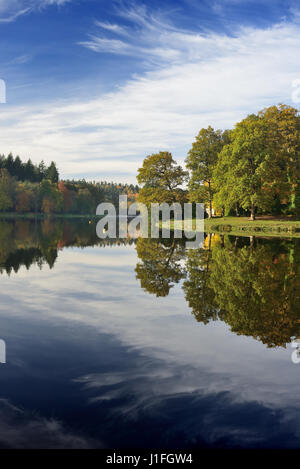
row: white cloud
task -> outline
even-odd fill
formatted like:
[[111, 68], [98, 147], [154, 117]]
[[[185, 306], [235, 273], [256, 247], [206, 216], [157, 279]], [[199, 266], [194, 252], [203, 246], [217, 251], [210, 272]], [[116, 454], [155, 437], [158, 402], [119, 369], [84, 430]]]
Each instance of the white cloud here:
[[56, 160], [64, 177], [73, 177], [85, 175], [89, 178], [102, 178], [135, 181], [136, 169], [148, 153], [169, 149], [178, 160], [182, 161], [197, 132], [210, 124], [217, 128], [227, 128], [246, 115], [269, 105], [291, 101], [292, 82], [300, 77], [300, 66], [297, 59], [300, 48], [300, 23], [284, 23], [265, 29], [245, 28], [238, 31], [234, 37], [213, 33], [205, 35], [179, 30], [166, 23], [163, 18], [147, 17], [145, 11], [140, 12], [126, 12], [126, 17], [140, 26], [137, 33], [141, 39], [95, 38], [93, 51], [130, 54], [147, 63], [148, 70], [144, 75], [136, 76], [110, 93], [83, 100], [64, 102], [60, 101], [31, 106], [2, 107], [3, 113], [0, 117], [1, 135], [1, 152], [13, 151], [24, 157], [31, 156], [35, 162], [43, 158], [47, 161]]
[[126, 28], [117, 24], [108, 23], [106, 22], [96, 21], [95, 24], [101, 28], [108, 31], [122, 35], [128, 36], [129, 34], [129, 33]]
[[31, 12], [36, 9], [41, 9], [47, 6], [54, 5], [60, 5], [69, 2], [73, 0], [0, 0], [0, 23], [9, 22], [15, 21], [18, 17]]

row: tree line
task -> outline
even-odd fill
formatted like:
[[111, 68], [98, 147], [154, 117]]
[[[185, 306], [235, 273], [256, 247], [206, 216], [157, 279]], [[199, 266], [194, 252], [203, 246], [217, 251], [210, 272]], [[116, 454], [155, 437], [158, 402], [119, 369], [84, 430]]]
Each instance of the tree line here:
[[37, 165], [33, 164], [30, 159], [25, 163], [21, 161], [20, 157], [10, 154], [6, 157], [0, 155], [0, 212], [8, 212], [27, 213], [29, 212], [49, 214], [67, 213], [74, 214], [95, 214], [97, 205], [102, 202], [110, 202], [118, 206], [119, 194], [127, 194], [129, 201], [135, 201], [138, 190], [138, 186], [131, 184], [118, 184], [105, 181], [97, 182], [89, 182], [85, 180], [60, 180], [58, 170], [54, 161], [47, 167], [43, 161]]
[[206, 204], [208, 216], [219, 215], [249, 215], [253, 221], [257, 214], [269, 214], [300, 215], [300, 117], [297, 109], [282, 104], [277, 106], [272, 106], [249, 116], [237, 123], [232, 130], [216, 130], [209, 126], [200, 130], [186, 158], [186, 170], [177, 164], [170, 152], [162, 152], [148, 156], [139, 169], [137, 179], [142, 186], [138, 199], [147, 205], [164, 202], [197, 202]]

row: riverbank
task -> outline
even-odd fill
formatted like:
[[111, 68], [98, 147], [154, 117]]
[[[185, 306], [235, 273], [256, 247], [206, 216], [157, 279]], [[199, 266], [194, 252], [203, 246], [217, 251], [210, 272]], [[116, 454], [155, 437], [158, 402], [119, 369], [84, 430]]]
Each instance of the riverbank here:
[[[204, 224], [204, 230], [208, 233], [216, 233], [229, 234], [239, 236], [273, 236], [295, 238], [300, 238], [300, 220], [296, 220], [290, 217], [282, 217], [262, 216], [255, 219], [257, 220], [252, 221], [247, 217], [215, 217], [211, 219], [205, 219]], [[181, 222], [171, 221], [171, 230], [182, 227]]]
[[[262, 216], [253, 221], [246, 217], [215, 217], [211, 219], [205, 219], [204, 224], [204, 230], [208, 233], [215, 233], [230, 234], [238, 236], [270, 236], [300, 238], [300, 220], [296, 220], [290, 217], [282, 217]], [[0, 213], [0, 220], [26, 219], [31, 220], [36, 219], [40, 220], [51, 219], [80, 219], [97, 220], [102, 217], [94, 214], [53, 214], [49, 215], [38, 213], [23, 213], [25, 214], [10, 212], [12, 213]], [[171, 230], [182, 228], [182, 222], [171, 220], [170, 225]], [[190, 219], [187, 224], [191, 225]], [[193, 219], [193, 227], [195, 222]]]

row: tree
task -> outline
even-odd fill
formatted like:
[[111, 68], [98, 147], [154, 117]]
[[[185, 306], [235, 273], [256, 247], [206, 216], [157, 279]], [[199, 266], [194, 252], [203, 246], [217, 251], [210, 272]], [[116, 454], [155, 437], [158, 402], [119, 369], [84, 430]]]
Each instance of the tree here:
[[55, 212], [58, 213], [62, 211], [63, 205], [63, 195], [58, 189], [56, 185], [51, 183], [49, 179], [44, 179], [40, 184], [40, 192], [42, 211], [47, 214], [50, 214]]
[[94, 202], [90, 192], [88, 188], [82, 188], [84, 189], [79, 189], [77, 197], [77, 206], [80, 213], [85, 214], [89, 214], [94, 212], [95, 210]]
[[223, 146], [222, 132], [219, 130], [215, 130], [210, 126], [206, 129], [201, 129], [186, 158], [186, 166], [191, 172], [189, 184], [189, 197], [191, 202], [208, 202], [209, 208], [209, 218], [212, 218], [212, 203], [214, 190], [213, 185], [213, 172], [215, 168], [219, 154]]
[[7, 157], [5, 162], [5, 166], [4, 166], [7, 170], [11, 176], [14, 176], [14, 158], [11, 152]]
[[20, 184], [17, 186], [16, 193], [16, 211], [19, 212], [29, 212], [31, 207], [31, 200], [32, 194], [28, 189], [25, 184]]
[[15, 190], [15, 180], [13, 179], [5, 168], [0, 169], [0, 211], [6, 211], [12, 208], [14, 204]]
[[245, 119], [238, 123], [231, 135], [231, 143], [224, 146], [221, 152], [215, 169], [213, 173], [217, 195], [216, 200], [218, 205], [231, 206], [236, 202], [246, 210], [250, 210], [251, 216], [251, 221], [255, 219], [257, 209], [268, 210], [273, 204], [275, 189], [273, 182], [276, 174], [276, 162], [268, 146], [267, 135], [267, 127], [265, 121], [256, 115], [250, 115]]
[[258, 114], [265, 122], [267, 126], [267, 132], [268, 146], [273, 154], [274, 159], [276, 162], [276, 174], [274, 174], [274, 181], [281, 203], [286, 199], [290, 212], [296, 215], [300, 215], [300, 162], [299, 158], [300, 148], [300, 116], [296, 108], [282, 104], [278, 106], [272, 106], [261, 111]]
[[56, 164], [52, 161], [46, 172], [46, 177], [53, 183], [58, 183], [59, 178], [59, 174], [57, 168], [56, 169]]
[[14, 163], [14, 176], [19, 180], [23, 180], [24, 178], [24, 169], [23, 164], [19, 156], [16, 156]]
[[144, 159], [142, 168], [138, 169], [137, 181], [144, 186], [139, 192], [138, 201], [144, 203], [148, 206], [152, 203], [161, 203], [165, 202], [170, 204], [174, 202], [182, 203], [182, 202], [186, 201], [186, 192], [181, 187], [187, 180], [188, 175], [186, 171], [184, 171], [180, 165], [177, 165], [173, 158], [171, 153], [167, 152], [159, 152], [159, 153], [151, 155]]
[[72, 194], [70, 190], [66, 187], [63, 181], [59, 181], [58, 186], [59, 191], [62, 193], [64, 201], [64, 212], [69, 213], [72, 205]]
[[47, 173], [47, 169], [45, 164], [43, 160], [39, 163], [38, 168], [38, 176], [39, 182], [46, 178]]
[[34, 182], [37, 180], [37, 176], [36, 174], [35, 167], [32, 162], [31, 159], [28, 159], [27, 163], [25, 164], [24, 171], [24, 179], [29, 181]]

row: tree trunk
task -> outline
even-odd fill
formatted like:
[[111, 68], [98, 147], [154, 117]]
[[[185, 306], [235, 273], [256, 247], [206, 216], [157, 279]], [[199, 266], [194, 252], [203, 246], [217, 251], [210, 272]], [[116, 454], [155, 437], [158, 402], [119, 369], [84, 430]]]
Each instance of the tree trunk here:
[[211, 184], [209, 180], [208, 184], [209, 192], [209, 218], [212, 218], [212, 207], [211, 192]]
[[253, 203], [251, 206], [251, 214], [250, 218], [252, 222], [253, 221], [255, 220], [255, 207]]
[[235, 208], [236, 216], [239, 217], [238, 203], [236, 201], [235, 206]]

